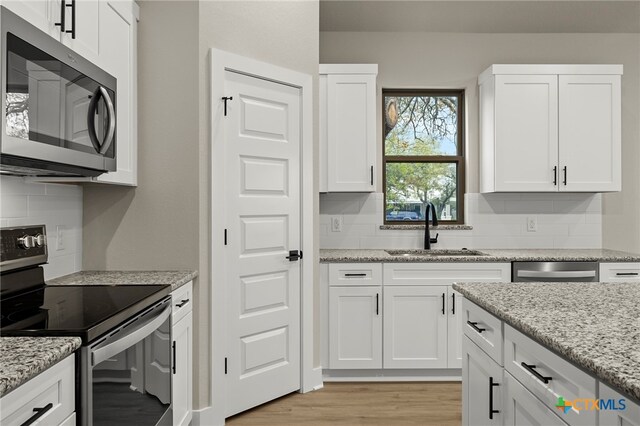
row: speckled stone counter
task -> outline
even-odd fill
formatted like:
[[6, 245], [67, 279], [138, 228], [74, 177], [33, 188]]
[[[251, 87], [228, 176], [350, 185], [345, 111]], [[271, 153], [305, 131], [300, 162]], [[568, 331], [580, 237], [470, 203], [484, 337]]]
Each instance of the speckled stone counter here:
[[180, 271], [83, 271], [47, 281], [47, 285], [141, 285], [170, 284], [173, 291], [197, 277], [197, 271], [183, 270]]
[[[320, 249], [320, 262], [325, 263], [392, 262], [502, 262], [525, 261], [592, 261], [615, 262], [640, 262], [640, 254], [636, 254], [606, 249], [476, 249], [484, 254], [477, 256], [426, 256], [422, 255], [394, 256], [381, 249]], [[434, 252], [439, 251], [434, 248]]]
[[57, 363], [71, 354], [81, 346], [81, 339], [77, 337], [0, 337], [0, 397], [3, 396]]
[[640, 284], [636, 283], [460, 283], [452, 287], [462, 293], [465, 297], [571, 362], [640, 402]]

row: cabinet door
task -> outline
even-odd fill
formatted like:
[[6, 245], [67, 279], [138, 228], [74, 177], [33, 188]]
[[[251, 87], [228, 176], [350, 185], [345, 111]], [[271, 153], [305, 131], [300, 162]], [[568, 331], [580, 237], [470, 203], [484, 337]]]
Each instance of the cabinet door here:
[[378, 369], [382, 367], [382, 287], [331, 287], [329, 291], [329, 328], [330, 351], [329, 369]]
[[506, 372], [504, 374], [505, 394], [504, 411], [505, 425], [530, 426], [564, 426], [567, 424], [559, 418], [555, 413], [540, 401], [512, 376]]
[[463, 393], [462, 397], [463, 405], [463, 425], [503, 425], [502, 399], [503, 369], [466, 336], [463, 336], [463, 369], [462, 373]]
[[496, 75], [495, 83], [495, 191], [533, 192], [557, 191], [557, 184], [558, 148], [558, 104], [557, 75]]
[[447, 368], [447, 311], [446, 306], [447, 286], [395, 286], [384, 288], [384, 368]]
[[117, 78], [117, 96], [116, 103], [117, 125], [116, 142], [117, 170], [100, 176], [95, 180], [102, 182], [136, 186], [137, 182], [137, 140], [136, 117], [136, 87], [135, 83], [136, 69], [136, 32], [137, 22], [131, 7], [137, 7], [130, 1], [100, 1], [100, 17], [99, 40], [100, 49], [99, 64], [108, 72]]
[[465, 296], [449, 287], [448, 292], [448, 303], [449, 301], [447, 321], [448, 319], [447, 334], [448, 343], [447, 358], [447, 368], [461, 368], [463, 355], [462, 346], [462, 338], [464, 333], [463, 328], [463, 316], [462, 302]]
[[175, 344], [173, 366], [172, 394], [173, 416], [173, 425], [181, 426], [185, 426], [189, 424], [192, 418], [192, 359], [193, 355], [192, 348], [192, 312], [190, 312], [185, 316], [172, 327], [173, 346]]
[[332, 74], [327, 76], [327, 141], [328, 181], [327, 188], [329, 192], [371, 192], [375, 191], [376, 139], [376, 76], [372, 74], [362, 75], [352, 75]]
[[59, 40], [61, 32], [60, 27], [54, 24], [60, 22], [60, 8], [61, 4], [60, 0], [2, 0], [0, 3], [19, 16], [42, 31]]
[[[75, 24], [73, 23], [71, 7], [66, 7], [66, 19], [65, 26], [67, 31], [75, 30], [75, 39], [70, 31], [62, 33], [62, 42], [89, 61], [98, 62], [99, 32], [99, 0], [76, 0], [75, 5]], [[71, 1], [67, 0], [67, 4], [71, 6]]]
[[559, 80], [559, 164], [562, 174], [560, 191], [586, 192], [621, 191], [621, 92], [619, 75], [560, 75]]
[[640, 405], [634, 402], [603, 383], [599, 382], [599, 398], [609, 409], [600, 409], [598, 412], [600, 426], [636, 426], [640, 425]]

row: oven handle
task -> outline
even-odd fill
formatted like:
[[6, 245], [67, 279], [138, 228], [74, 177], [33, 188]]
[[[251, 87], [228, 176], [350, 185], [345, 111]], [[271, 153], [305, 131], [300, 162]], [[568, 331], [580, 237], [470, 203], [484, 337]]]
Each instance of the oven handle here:
[[[104, 155], [113, 142], [116, 126], [116, 116], [113, 102], [107, 91], [104, 87], [100, 86], [93, 93], [88, 109], [88, 131], [90, 139], [94, 148], [99, 154]], [[98, 103], [101, 96], [104, 100], [107, 108], [108, 121], [109, 125], [107, 133], [102, 144], [99, 141], [95, 127], [94, 116], [98, 107]]]
[[95, 366], [107, 359], [123, 351], [146, 338], [165, 322], [171, 314], [172, 308], [169, 303], [164, 310], [152, 318], [139, 325], [133, 330], [115, 341], [92, 351], [91, 356], [91, 365]]

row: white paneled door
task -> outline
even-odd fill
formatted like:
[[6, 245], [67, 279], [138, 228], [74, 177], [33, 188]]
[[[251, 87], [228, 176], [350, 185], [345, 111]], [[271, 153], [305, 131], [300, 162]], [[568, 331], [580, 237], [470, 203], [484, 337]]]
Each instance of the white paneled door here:
[[226, 281], [227, 356], [226, 417], [300, 389], [300, 262], [291, 257], [290, 251], [301, 249], [300, 224], [300, 169], [301, 91], [297, 88], [225, 70], [225, 95], [228, 99], [225, 121], [225, 177], [226, 198], [225, 213], [227, 228], [227, 245], [225, 249]]

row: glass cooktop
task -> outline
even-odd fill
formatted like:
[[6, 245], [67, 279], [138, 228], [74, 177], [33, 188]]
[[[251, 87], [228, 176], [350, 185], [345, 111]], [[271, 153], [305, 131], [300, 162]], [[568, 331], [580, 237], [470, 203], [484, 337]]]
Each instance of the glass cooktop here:
[[94, 285], [90, 286], [46, 286], [11, 297], [2, 299], [0, 310], [0, 336], [77, 336], [82, 338], [84, 344], [92, 341], [147, 307], [162, 299], [170, 293], [170, 285], [129, 285], [123, 286]]

